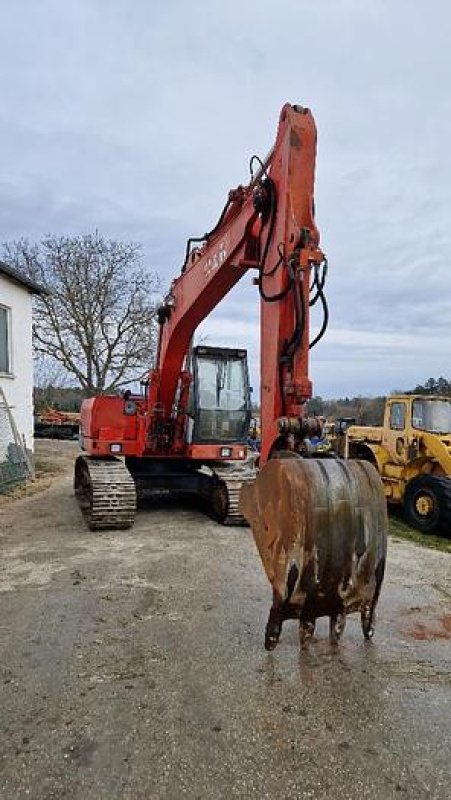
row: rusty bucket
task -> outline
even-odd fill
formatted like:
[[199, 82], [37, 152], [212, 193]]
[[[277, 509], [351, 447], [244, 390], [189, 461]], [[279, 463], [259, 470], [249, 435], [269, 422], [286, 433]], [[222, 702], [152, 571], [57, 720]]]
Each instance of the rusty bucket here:
[[263, 467], [254, 482], [243, 486], [240, 501], [240, 511], [249, 523], [267, 576], [273, 588], [273, 601], [266, 629], [265, 647], [271, 650], [277, 645], [284, 620], [290, 618], [299, 619], [301, 646], [313, 634], [316, 619], [323, 616], [330, 617], [330, 637], [332, 642], [337, 642], [344, 628], [347, 614], [360, 610], [363, 633], [368, 640], [374, 633], [375, 611], [384, 575], [388, 527], [386, 502], [380, 477], [374, 467], [364, 460], [312, 459], [295, 457], [274, 458]]

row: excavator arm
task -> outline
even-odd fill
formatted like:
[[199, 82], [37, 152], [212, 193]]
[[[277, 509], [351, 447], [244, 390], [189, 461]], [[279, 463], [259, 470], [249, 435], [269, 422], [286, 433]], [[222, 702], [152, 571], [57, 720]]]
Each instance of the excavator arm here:
[[316, 126], [309, 109], [286, 104], [281, 111], [275, 146], [248, 185], [231, 191], [225, 208], [218, 223], [200, 246], [188, 252], [181, 275], [175, 279], [159, 313], [161, 327], [157, 366], [150, 376], [150, 406], [160, 408], [167, 419], [172, 412], [178, 388], [182, 379], [184, 360], [196, 328], [249, 269], [255, 269], [261, 304], [261, 374], [262, 464], [266, 461], [275, 446], [283, 442], [286, 448], [299, 449], [302, 440], [312, 427], [303, 421], [306, 403], [312, 391], [309, 375], [309, 310], [312, 299], [321, 300], [327, 313], [324, 296], [325, 258], [319, 247], [319, 233], [314, 220], [314, 178], [316, 147]]

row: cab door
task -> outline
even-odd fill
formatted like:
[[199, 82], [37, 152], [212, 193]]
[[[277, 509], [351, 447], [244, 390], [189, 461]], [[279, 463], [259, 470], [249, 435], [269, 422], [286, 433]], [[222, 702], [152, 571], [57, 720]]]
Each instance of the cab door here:
[[408, 411], [407, 401], [394, 400], [387, 402], [385, 422], [383, 431], [382, 444], [390, 454], [394, 463], [401, 465], [407, 464], [408, 443], [407, 439], [408, 423], [407, 417]]

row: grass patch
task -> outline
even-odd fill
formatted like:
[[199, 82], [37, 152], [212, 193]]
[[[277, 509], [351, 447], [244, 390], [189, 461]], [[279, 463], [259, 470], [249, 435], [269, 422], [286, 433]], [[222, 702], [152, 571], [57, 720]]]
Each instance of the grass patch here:
[[391, 535], [414, 543], [428, 548], [445, 552], [451, 553], [451, 540], [446, 538], [432, 535], [424, 534], [412, 528], [398, 518], [391, 516], [390, 521], [389, 531]]

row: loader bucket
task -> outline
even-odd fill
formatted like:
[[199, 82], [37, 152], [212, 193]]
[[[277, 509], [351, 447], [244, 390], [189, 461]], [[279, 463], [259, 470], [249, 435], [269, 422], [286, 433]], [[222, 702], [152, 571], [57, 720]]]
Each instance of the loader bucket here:
[[366, 461], [330, 459], [309, 459], [296, 456], [288, 458], [274, 458], [263, 467], [254, 481], [243, 486], [240, 499], [240, 511], [249, 523], [267, 576], [273, 588], [273, 602], [267, 623], [265, 647], [272, 650], [278, 642], [284, 620], [290, 618], [299, 619], [301, 645], [313, 634], [316, 619], [323, 616], [330, 617], [330, 637], [332, 642], [337, 642], [344, 628], [347, 614], [360, 610], [363, 632], [366, 638], [371, 638], [374, 630], [375, 610], [384, 574], [388, 527], [386, 503], [381, 481], [375, 468]]

